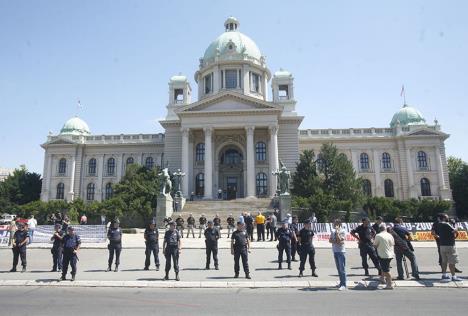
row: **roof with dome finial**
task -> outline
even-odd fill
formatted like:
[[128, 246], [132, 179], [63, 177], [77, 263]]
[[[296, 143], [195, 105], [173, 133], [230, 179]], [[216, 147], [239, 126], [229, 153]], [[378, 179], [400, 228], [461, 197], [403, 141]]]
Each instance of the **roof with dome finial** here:
[[205, 51], [203, 59], [205, 63], [214, 60], [216, 56], [231, 55], [235, 55], [233, 54], [242, 55], [260, 61], [262, 57], [262, 55], [256, 43], [250, 38], [244, 34], [238, 31], [240, 23], [235, 17], [230, 17], [224, 22], [225, 32], [223, 33], [211, 43]]
[[403, 126], [414, 125], [422, 125], [426, 124], [426, 121], [422, 115], [416, 108], [409, 106], [405, 104], [399, 111], [395, 113], [391, 121], [390, 125], [392, 128], [399, 124], [399, 125]]
[[62, 128], [60, 132], [60, 135], [91, 135], [90, 130], [86, 122], [81, 119], [77, 116], [76, 116], [66, 121]]

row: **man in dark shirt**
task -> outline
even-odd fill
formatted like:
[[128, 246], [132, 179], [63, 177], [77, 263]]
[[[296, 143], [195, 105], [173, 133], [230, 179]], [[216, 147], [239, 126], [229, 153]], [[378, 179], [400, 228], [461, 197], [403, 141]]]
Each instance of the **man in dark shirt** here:
[[53, 241], [53, 245], [51, 249], [51, 251], [53, 258], [53, 267], [51, 271], [52, 272], [61, 271], [62, 267], [62, 263], [63, 243], [63, 238], [64, 234], [62, 230], [61, 229], [61, 224], [55, 224], [55, 230], [54, 234], [51, 238], [51, 241]]
[[291, 270], [291, 242], [295, 237], [294, 231], [288, 227], [288, 221], [283, 221], [281, 226], [276, 232], [276, 237], [278, 241], [277, 250], [278, 248], [278, 270], [282, 269], [283, 253], [284, 251], [286, 254], [286, 258], [289, 270]]
[[21, 258], [22, 272], [25, 272], [27, 264], [26, 257], [26, 248], [29, 241], [29, 235], [23, 223], [18, 223], [18, 230], [14, 234], [12, 242], [13, 264], [12, 268], [9, 272], [17, 272], [17, 268], [19, 256]]
[[309, 257], [309, 262], [312, 272], [312, 277], [319, 277], [316, 273], [315, 256], [315, 249], [313, 245], [313, 239], [314, 233], [312, 229], [310, 220], [306, 220], [304, 227], [300, 230], [297, 238], [298, 242], [298, 247], [300, 258], [299, 277], [303, 277], [303, 272], [305, 268], [305, 263], [308, 255]]
[[219, 233], [218, 229], [214, 228], [213, 226], [213, 222], [209, 220], [208, 224], [208, 228], [204, 232], [206, 248], [206, 270], [210, 270], [210, 266], [211, 252], [213, 255], [214, 265], [216, 270], [218, 270], [219, 269], [218, 264], [218, 256], [217, 258], [218, 250], [218, 245]]
[[404, 280], [403, 259], [405, 257], [409, 259], [411, 263], [412, 271], [412, 275], [416, 280], [420, 280], [419, 275], [418, 267], [416, 262], [416, 258], [413, 251], [410, 249], [409, 245], [411, 245], [407, 239], [407, 238], [411, 238], [405, 233], [411, 234], [402, 226], [402, 222], [397, 218], [395, 221], [395, 225], [387, 231], [393, 236], [395, 242], [394, 249], [397, 265], [398, 276], [398, 280]]
[[375, 223], [372, 225], [372, 229], [373, 229], [375, 233], [374, 236], [373, 236], [374, 238], [376, 233], [377, 234], [378, 231], [379, 233], [380, 227], [379, 229], [380, 226], [383, 222], [383, 217], [381, 216], [377, 216], [376, 219]]
[[185, 222], [181, 215], [178, 215], [178, 218], [176, 220], [176, 227], [179, 232], [181, 236], [182, 239], [183, 237], [184, 224]]
[[[436, 224], [435, 230], [436, 234], [434, 237], [438, 239], [440, 244], [440, 249], [442, 273], [442, 280], [463, 281], [456, 276], [455, 266], [458, 262], [458, 255], [457, 250], [455, 245], [455, 241], [458, 235], [458, 231], [454, 227], [450, 225], [449, 220], [447, 215], [442, 217], [440, 222]], [[447, 264], [451, 274], [451, 279], [447, 272]]]
[[108, 248], [109, 252], [108, 263], [108, 267], [107, 272], [111, 271], [112, 267], [111, 269], [115, 253], [115, 267], [114, 272], [117, 272], [120, 262], [120, 256], [122, 248], [122, 231], [119, 225], [120, 223], [118, 219], [115, 219], [112, 224], [108, 231], [107, 236], [109, 240]]
[[294, 237], [291, 241], [291, 253], [292, 261], [297, 261], [296, 257], [297, 249], [297, 237], [299, 233], [298, 224], [298, 218], [295, 214], [292, 218], [292, 223], [290, 228], [292, 229], [294, 233]]
[[176, 279], [176, 281], [180, 281], [179, 274], [179, 264], [178, 266], [179, 255], [181, 251], [181, 238], [180, 234], [178, 230], [176, 230], [176, 225], [174, 221], [169, 224], [169, 230], [167, 230], [164, 237], [163, 248], [163, 252], [165, 256], [166, 260], [165, 271], [165, 276], [164, 280], [169, 280], [169, 272], [171, 268], [171, 259], [172, 257]]
[[253, 241], [253, 239], [254, 223], [253, 225], [254, 220], [250, 213], [246, 213], [246, 214], [244, 217], [244, 221], [245, 227], [248, 237], [251, 240], [249, 241]]
[[250, 251], [250, 244], [249, 239], [244, 229], [244, 224], [238, 221], [237, 226], [237, 230], [232, 233], [231, 238], [231, 253], [234, 257], [234, 268], [235, 274], [234, 278], [238, 278], [240, 269], [239, 264], [239, 259], [242, 258], [243, 269], [245, 273], [246, 278], [251, 279], [249, 271], [248, 260], [248, 254]]
[[362, 265], [365, 271], [365, 275], [369, 277], [369, 267], [367, 263], [367, 256], [370, 257], [376, 269], [378, 269], [378, 273], [380, 276], [380, 266], [379, 261], [377, 257], [376, 251], [373, 245], [373, 239], [375, 235], [375, 231], [370, 227], [370, 222], [368, 218], [362, 218], [362, 224], [355, 229], [351, 231], [351, 235], [358, 240], [359, 247], [360, 251], [360, 255], [362, 260]]
[[231, 233], [234, 231], [235, 227], [235, 220], [232, 214], [233, 213], [229, 214], [229, 215], [227, 219], [227, 227], [228, 229], [227, 234], [227, 238], [229, 238]]
[[222, 229], [221, 224], [221, 220], [219, 216], [219, 214], [216, 214], [213, 220], [213, 224], [215, 229], [217, 229], [219, 234], [219, 238], [221, 238], [221, 231]]
[[63, 241], [63, 247], [64, 245], [63, 254], [63, 260], [62, 275], [61, 280], [66, 280], [66, 276], [68, 271], [68, 266], [70, 265], [72, 269], [71, 273], [72, 277], [71, 281], [74, 281], [77, 271], [77, 263], [78, 259], [77, 254], [80, 248], [81, 243], [81, 239], [75, 232], [73, 226], [68, 226], [67, 229], [68, 234], [64, 236]]
[[192, 233], [192, 237], [195, 238], [194, 231], [195, 223], [195, 219], [192, 214], [193, 213], [190, 213], [188, 218], [187, 219], [187, 232], [186, 236], [188, 239], [188, 237], [191, 231]]
[[204, 232], [206, 228], [207, 219], [206, 218], [204, 214], [201, 214], [201, 215], [199, 219], [199, 238], [201, 238], [202, 232]]
[[144, 270], [149, 270], [151, 254], [153, 254], [156, 267], [156, 271], [159, 271], [160, 264], [159, 259], [159, 248], [158, 237], [159, 235], [158, 230], [156, 227], [156, 222], [154, 219], [145, 230], [144, 235], [145, 242], [146, 246], [145, 255], [146, 256], [145, 261], [145, 265]]

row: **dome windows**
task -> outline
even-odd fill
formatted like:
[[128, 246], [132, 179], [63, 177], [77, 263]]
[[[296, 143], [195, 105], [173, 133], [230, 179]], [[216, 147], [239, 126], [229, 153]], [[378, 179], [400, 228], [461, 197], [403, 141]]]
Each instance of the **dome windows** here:
[[225, 75], [224, 76], [225, 85], [226, 89], [234, 89], [238, 88], [238, 73], [237, 69], [228, 69], [224, 71]]
[[252, 72], [250, 72], [250, 91], [256, 93], [261, 93], [261, 77], [258, 73]]
[[204, 90], [205, 94], [209, 94], [213, 92], [213, 73], [210, 73], [204, 77]]
[[224, 26], [225, 24], [225, 30], [226, 32], [235, 31], [238, 29], [239, 25], [239, 21], [234, 17], [230, 17], [225, 21]]

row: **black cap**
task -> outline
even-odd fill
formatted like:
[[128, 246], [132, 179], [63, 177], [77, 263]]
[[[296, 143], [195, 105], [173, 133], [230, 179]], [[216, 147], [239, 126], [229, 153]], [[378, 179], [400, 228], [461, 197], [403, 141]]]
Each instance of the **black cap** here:
[[237, 224], [238, 225], [243, 225], [243, 222], [238, 221]]
[[176, 223], [174, 221], [170, 221], [169, 224], [170, 225], [172, 226], [173, 224], [175, 227]]
[[307, 218], [304, 222], [304, 224], [309, 224], [312, 222], [308, 219]]

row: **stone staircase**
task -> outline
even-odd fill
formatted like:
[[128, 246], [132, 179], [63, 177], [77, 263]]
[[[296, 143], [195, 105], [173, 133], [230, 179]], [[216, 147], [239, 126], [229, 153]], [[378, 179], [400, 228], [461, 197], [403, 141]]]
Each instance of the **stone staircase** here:
[[191, 212], [198, 223], [198, 218], [204, 213], [209, 221], [214, 218], [216, 214], [219, 214], [223, 226], [225, 225], [228, 215], [232, 213], [237, 220], [241, 212], [245, 211], [250, 212], [253, 216], [259, 210], [263, 212], [272, 210], [271, 205], [271, 198], [250, 199], [222, 200], [205, 200], [187, 201], [182, 211], [183, 212], [174, 212], [172, 218], [176, 219], [179, 214], [184, 218], [185, 222]]

